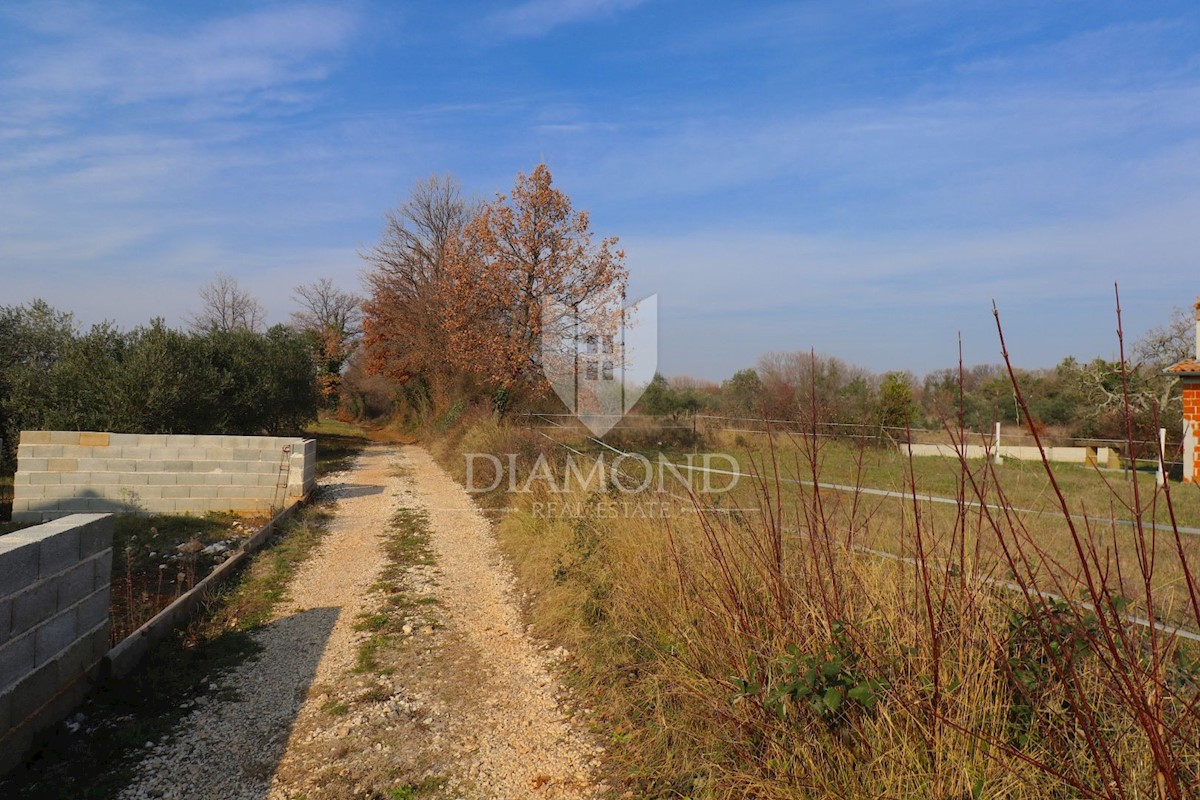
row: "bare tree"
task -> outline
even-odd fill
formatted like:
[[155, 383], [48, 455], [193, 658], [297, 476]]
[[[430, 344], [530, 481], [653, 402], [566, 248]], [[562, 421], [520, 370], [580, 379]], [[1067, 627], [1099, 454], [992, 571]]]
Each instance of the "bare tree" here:
[[329, 278], [322, 278], [313, 283], [296, 287], [293, 291], [293, 298], [300, 307], [298, 311], [292, 312], [293, 327], [305, 332], [322, 333], [329, 331], [335, 332], [340, 341], [350, 345], [362, 334], [362, 298], [355, 294], [337, 289]]
[[1134, 345], [1134, 352], [1140, 367], [1143, 363], [1155, 369], [1157, 381], [1157, 401], [1160, 409], [1165, 410], [1172, 408], [1175, 401], [1181, 401], [1181, 393], [1177, 391], [1179, 383], [1178, 378], [1160, 374], [1168, 367], [1178, 362], [1195, 356], [1195, 339], [1196, 321], [1193, 309], [1180, 306], [1174, 308], [1168, 321], [1164, 326], [1152, 328]]
[[329, 278], [323, 278], [313, 283], [296, 287], [293, 292], [293, 298], [302, 308], [292, 313], [293, 327], [309, 336], [318, 370], [319, 389], [326, 405], [334, 405], [341, 389], [341, 378], [344, 365], [356, 346], [362, 332], [362, 299], [356, 295], [337, 289]]
[[433, 176], [415, 185], [406, 203], [387, 214], [381, 242], [361, 256], [372, 267], [364, 275], [370, 294], [363, 306], [365, 316], [363, 321], [367, 371], [386, 375], [402, 383], [417, 375], [427, 382], [437, 404], [450, 376], [446, 355], [448, 345], [445, 337], [442, 283], [448, 245], [457, 240], [475, 211], [463, 198], [458, 182], [448, 176]]
[[1149, 330], [1135, 345], [1134, 352], [1140, 362], [1148, 363], [1164, 369], [1175, 363], [1194, 356], [1195, 338], [1195, 317], [1192, 310], [1181, 306], [1174, 308], [1166, 325]]
[[202, 304], [202, 309], [188, 320], [192, 331], [200, 332], [245, 330], [256, 332], [262, 330], [265, 320], [265, 310], [255, 297], [241, 288], [235, 278], [223, 272], [218, 272], [212, 282], [201, 288], [199, 294]]

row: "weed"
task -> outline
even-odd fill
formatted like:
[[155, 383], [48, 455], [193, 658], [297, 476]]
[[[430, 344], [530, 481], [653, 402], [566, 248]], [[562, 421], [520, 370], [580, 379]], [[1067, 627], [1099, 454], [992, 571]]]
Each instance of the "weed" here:
[[355, 622], [356, 630], [372, 633], [359, 644], [354, 669], [356, 673], [386, 673], [381, 656], [408, 627], [410, 632], [415, 625], [437, 624], [423, 614], [418, 614], [416, 610], [436, 603], [431, 597], [413, 598], [409, 588], [409, 570], [412, 566], [433, 564], [433, 559], [428, 547], [429, 523], [427, 513], [416, 509], [400, 508], [393, 516], [383, 542], [387, 563], [381, 575], [372, 588], [383, 595], [383, 602], [377, 610], [361, 615]]
[[334, 699], [330, 699], [320, 707], [322, 711], [332, 716], [338, 717], [347, 715], [350, 710], [348, 705], [341, 701]]

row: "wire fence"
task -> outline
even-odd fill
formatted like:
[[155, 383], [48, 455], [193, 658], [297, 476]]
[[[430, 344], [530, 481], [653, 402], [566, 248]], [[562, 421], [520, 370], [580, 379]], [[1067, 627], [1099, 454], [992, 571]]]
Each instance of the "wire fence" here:
[[[776, 476], [775, 480], [818, 489], [872, 495], [904, 501], [915, 499], [923, 502], [986, 509], [998, 512], [1037, 516], [1061, 516], [1062, 511], [1021, 508], [1003, 504], [968, 501], [962, 499], [814, 481]], [[1067, 515], [1072, 519], [1084, 522], [1130, 527], [1142, 527], [1155, 531], [1169, 531], [1188, 536], [1200, 536], [1200, 528], [1183, 527], [1176, 524], [1164, 525], [1143, 521], [1076, 513]], [[1126, 621], [1141, 627], [1149, 628], [1200, 643], [1200, 632], [1159, 619], [1121, 612], [1120, 616]], [[855, 544], [850, 547], [856, 552], [902, 563], [917, 564], [915, 557]], [[693, 473], [716, 473], [726, 475], [736, 475], [740, 478], [757, 479], [761, 476], [736, 470], [714, 469], [690, 464], [671, 464], [674, 468]], [[989, 575], [973, 575], [974, 580], [1014, 593], [1030, 591], [1017, 583]], [[636, 457], [636, 455], [612, 446], [599, 438], [588, 435], [585, 440], [621, 457]], [[1068, 598], [1051, 592], [1033, 589], [1032, 593], [1055, 602], [1068, 602]], [[545, 438], [576, 455], [586, 455], [581, 451], [542, 433]], [[684, 496], [669, 492], [675, 499], [696, 504], [696, 495]], [[1083, 607], [1095, 610], [1089, 603], [1081, 603]], [[698, 508], [697, 510], [718, 511], [716, 508]], [[544, 415], [549, 416], [568, 417], [572, 415]], [[799, 536], [804, 534], [799, 531], [792, 531]]]
[[[817, 421], [697, 413], [672, 417], [643, 414], [595, 415], [614, 423], [613, 430], [618, 433], [651, 429], [662, 431], [690, 431], [694, 433], [781, 434], [876, 443], [883, 446], [922, 445], [957, 448], [967, 445], [985, 448], [988, 455], [1001, 454], [1016, 458], [1039, 458], [1039, 443], [1051, 460], [1075, 461], [1091, 466], [1129, 470], [1163, 470], [1167, 473], [1179, 473], [1184, 466], [1182, 438], [1171, 438], [1164, 429], [1159, 440], [1122, 440], [1097, 437], [1073, 437], [1052, 433], [1035, 437], [1028, 431], [1001, 426], [988, 431], [964, 430], [960, 438], [958, 431], [891, 426], [878, 424]], [[572, 413], [524, 412], [525, 426], [539, 430], [573, 430], [585, 435], [587, 429]], [[1065, 452], [1071, 448], [1079, 448], [1086, 452]]]

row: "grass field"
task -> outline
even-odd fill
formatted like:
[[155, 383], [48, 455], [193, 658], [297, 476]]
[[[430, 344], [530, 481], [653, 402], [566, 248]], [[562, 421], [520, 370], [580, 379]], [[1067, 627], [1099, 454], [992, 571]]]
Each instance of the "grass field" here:
[[[1141, 502], [1134, 505], [1127, 476], [1062, 465], [1051, 469], [1070, 510], [1093, 513], [1101, 522], [1068, 521], [1041, 465], [1013, 462], [1000, 466], [932, 458], [909, 461], [896, 451], [822, 439], [819, 448], [781, 438], [771, 450], [746, 439], [700, 443], [701, 452], [726, 452], [757, 479], [743, 479], [733, 492], [692, 499], [676, 490], [664, 515], [629, 512], [664, 501], [661, 494], [575, 488], [565, 496], [547, 489], [487, 495], [488, 505], [510, 504], [497, 522], [497, 535], [516, 568], [535, 631], [572, 651], [575, 684], [594, 703], [616, 772], [634, 797], [709, 798], [927, 797], [952, 798], [1185, 797], [1200, 794], [1200, 658], [1192, 643], [1127, 620], [1150, 606], [1157, 615], [1200, 630], [1190, 576], [1198, 541], [1112, 524], [1117, 519], [1167, 519], [1150, 475], [1138, 476]], [[528, 474], [539, 452], [560, 461], [567, 451], [535, 432], [479, 420], [439, 443], [440, 458], [462, 477], [462, 453], [516, 454], [515, 463]], [[1171, 485], [1182, 525], [1197, 523], [1195, 488]], [[956, 498], [962, 485], [966, 499], [996, 506], [987, 510], [913, 499], [914, 492]], [[578, 438], [563, 442], [612, 461], [617, 454]], [[795, 480], [860, 488], [818, 491]], [[667, 457], [681, 463], [689, 451], [677, 449]], [[901, 558], [862, 552], [868, 546]], [[899, 492], [886, 498], [866, 489]]]

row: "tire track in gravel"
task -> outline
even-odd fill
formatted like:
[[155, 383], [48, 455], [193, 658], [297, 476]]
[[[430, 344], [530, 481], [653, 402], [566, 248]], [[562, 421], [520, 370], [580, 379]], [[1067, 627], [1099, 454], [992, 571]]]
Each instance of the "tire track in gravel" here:
[[358, 634], [354, 629], [355, 618], [362, 612], [368, 589], [385, 563], [378, 536], [391, 515], [400, 481], [390, 471], [397, 454], [395, 447], [370, 447], [359, 457], [353, 470], [336, 477], [349, 486], [338, 487], [338, 510], [317, 553], [300, 567], [273, 622], [253, 634], [263, 652], [225, 676], [222, 684], [236, 690], [237, 700], [212, 700], [188, 714], [170, 742], [149, 748], [136, 770], [136, 780], [118, 796], [123, 800], [161, 797], [194, 800], [256, 800], [267, 796], [276, 767], [283, 756], [294, 720], [304, 711], [308, 687], [315, 682], [335, 680], [354, 663]]
[[607, 788], [592, 776], [601, 753], [566, 717], [559, 702], [562, 690], [551, 671], [550, 657], [527, 636], [516, 604], [513, 573], [498, 550], [490, 524], [462, 487], [447, 474], [422, 447], [408, 446], [403, 451], [416, 501], [428, 513], [431, 526], [430, 545], [438, 565], [437, 594], [450, 637], [464, 643], [474, 656], [461, 679], [468, 691], [441, 698], [451, 705], [451, 730], [457, 739], [459, 784], [468, 788], [468, 796], [489, 800], [525, 800], [532, 797], [577, 800], [599, 796]]
[[[350, 674], [364, 634], [353, 629], [359, 615], [373, 611], [379, 595], [370, 591], [386, 563], [380, 540], [399, 504], [426, 510], [430, 525], [429, 546], [436, 561], [430, 586], [443, 627], [417, 645], [432, 662], [429, 673], [395, 674], [397, 693], [421, 697], [439, 716], [434, 726], [377, 727], [344, 740], [375, 741], [444, 766], [448, 780], [437, 796], [483, 800], [588, 800], [607, 790], [592, 777], [601, 754], [564, 714], [549, 655], [527, 637], [516, 603], [512, 573], [498, 550], [488, 522], [465, 491], [420, 447], [372, 446], [361, 455], [352, 470], [338, 477], [338, 508], [318, 552], [300, 568], [272, 622], [253, 635], [264, 651], [225, 676], [222, 684], [236, 689], [237, 699], [212, 700], [192, 710], [170, 740], [148, 748], [121, 800], [156, 798], [253, 800], [300, 797], [312, 792], [309, 744], [325, 735], [340, 740], [339, 721], [320, 709], [326, 692], [349, 691], [363, 677]], [[357, 797], [365, 787], [322, 785], [316, 796]], [[352, 745], [346, 758], [370, 758]]]

